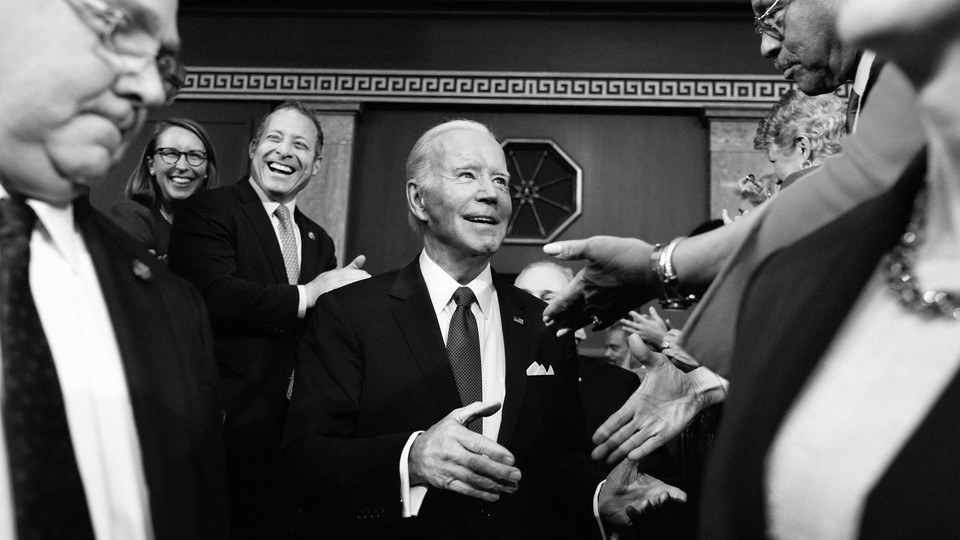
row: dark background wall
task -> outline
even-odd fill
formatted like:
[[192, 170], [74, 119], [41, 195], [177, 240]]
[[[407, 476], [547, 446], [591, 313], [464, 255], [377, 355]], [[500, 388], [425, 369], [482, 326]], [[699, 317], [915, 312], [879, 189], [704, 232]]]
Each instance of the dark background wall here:
[[[192, 66], [225, 67], [587, 73], [772, 75], [772, 65], [758, 54], [759, 41], [753, 29], [748, 1], [534, 0], [472, 2], [460, 0], [314, 2], [305, 0], [275, 0], [251, 10], [204, 0], [182, 0], [179, 21], [185, 62]], [[551, 138], [584, 169], [583, 215], [560, 235], [560, 240], [606, 234], [664, 240], [686, 233], [709, 218], [709, 131], [697, 109], [559, 107], [367, 102], [358, 117], [345, 260], [361, 253], [368, 255], [368, 267], [374, 274], [409, 262], [418, 251], [418, 240], [406, 225], [403, 201], [403, 163], [412, 144], [424, 130], [447, 119], [465, 117], [489, 124], [500, 138]], [[104, 209], [122, 196], [124, 180], [135, 167], [150, 128], [158, 118], [184, 115], [199, 121], [210, 130], [221, 162], [222, 181], [231, 183], [247, 172], [247, 144], [258, 120], [276, 102], [261, 100], [187, 100], [151, 114], [149, 124], [107, 182], [90, 194], [95, 205]], [[543, 256], [539, 246], [505, 246], [493, 261], [499, 271], [511, 274]], [[590, 344], [596, 349], [600, 339], [592, 336]]]

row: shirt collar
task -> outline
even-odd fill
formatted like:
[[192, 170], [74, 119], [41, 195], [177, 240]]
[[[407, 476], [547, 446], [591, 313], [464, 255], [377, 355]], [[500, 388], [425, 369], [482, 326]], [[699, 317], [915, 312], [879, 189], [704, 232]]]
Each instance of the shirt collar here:
[[[454, 293], [461, 285], [429, 257], [424, 249], [419, 258], [419, 266], [428, 290], [435, 313], [439, 314], [450, 302]], [[479, 275], [467, 285], [474, 293], [479, 307], [485, 319], [489, 317], [491, 304], [495, 290], [493, 284], [491, 267], [489, 261]]]
[[[73, 207], [72, 203], [62, 206], [58, 206], [34, 199], [26, 199], [27, 204], [32, 208], [37, 215], [38, 221], [38, 229], [41, 233], [53, 246], [75, 271], [78, 267], [77, 242], [77, 232], [75, 227]], [[10, 196], [4, 187], [0, 184], [0, 199]]]
[[854, 80], [853, 89], [858, 95], [863, 96], [870, 78], [871, 68], [876, 57], [876, 54], [872, 51], [868, 50], [864, 50], [861, 55], [858, 65]]
[[[251, 185], [261, 201], [268, 215], [272, 216], [281, 203], [272, 200], [253, 179], [252, 176], [247, 178], [250, 185]], [[296, 203], [296, 196], [288, 202], [284, 204], [289, 211], [292, 217], [294, 214]]]

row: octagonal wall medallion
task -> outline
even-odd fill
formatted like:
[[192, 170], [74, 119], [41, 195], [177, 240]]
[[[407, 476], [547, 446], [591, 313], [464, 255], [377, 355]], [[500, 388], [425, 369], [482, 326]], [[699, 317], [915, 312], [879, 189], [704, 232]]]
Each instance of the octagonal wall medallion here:
[[501, 144], [505, 154], [508, 170], [511, 176], [510, 189], [513, 209], [504, 242], [508, 244], [545, 244], [552, 241], [575, 220], [582, 214], [582, 171], [578, 164], [553, 141], [548, 139], [504, 139]]

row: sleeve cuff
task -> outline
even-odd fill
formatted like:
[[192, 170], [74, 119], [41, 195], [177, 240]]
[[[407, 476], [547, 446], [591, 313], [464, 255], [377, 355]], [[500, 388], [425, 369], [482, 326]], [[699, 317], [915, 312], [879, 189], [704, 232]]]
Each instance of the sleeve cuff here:
[[402, 508], [401, 518], [416, 517], [427, 491], [427, 486], [410, 486], [408, 461], [410, 449], [414, 441], [424, 431], [415, 431], [408, 439], [401, 453], [399, 465], [400, 483], [401, 491], [400, 496]]
[[703, 401], [703, 408], [725, 401], [729, 381], [706, 367], [701, 366], [689, 372], [688, 376], [695, 389], [696, 395]]
[[305, 317], [307, 308], [306, 301], [306, 291], [304, 285], [297, 285], [298, 293], [298, 308], [297, 315], [298, 319], [302, 319]]
[[601, 538], [605, 540], [607, 539], [606, 531], [603, 525], [603, 521], [600, 516], [599, 505], [599, 495], [606, 480], [602, 480], [598, 485], [595, 491], [593, 499], [593, 513], [600, 531]]

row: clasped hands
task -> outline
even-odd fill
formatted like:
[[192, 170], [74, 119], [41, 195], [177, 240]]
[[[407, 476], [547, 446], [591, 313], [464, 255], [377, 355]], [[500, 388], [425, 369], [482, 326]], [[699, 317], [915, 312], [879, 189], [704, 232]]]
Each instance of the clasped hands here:
[[[498, 501], [502, 493], [515, 493], [522, 476], [511, 452], [495, 442], [464, 427], [474, 418], [488, 416], [500, 409], [500, 402], [477, 402], [455, 410], [415, 439], [410, 450], [408, 460], [411, 485], [423, 485], [451, 491], [490, 502]], [[662, 504], [669, 500], [686, 501], [686, 495], [683, 491], [639, 471], [633, 462], [624, 459], [608, 476], [600, 495], [599, 506], [601, 517], [610, 524], [627, 526], [646, 509]]]

